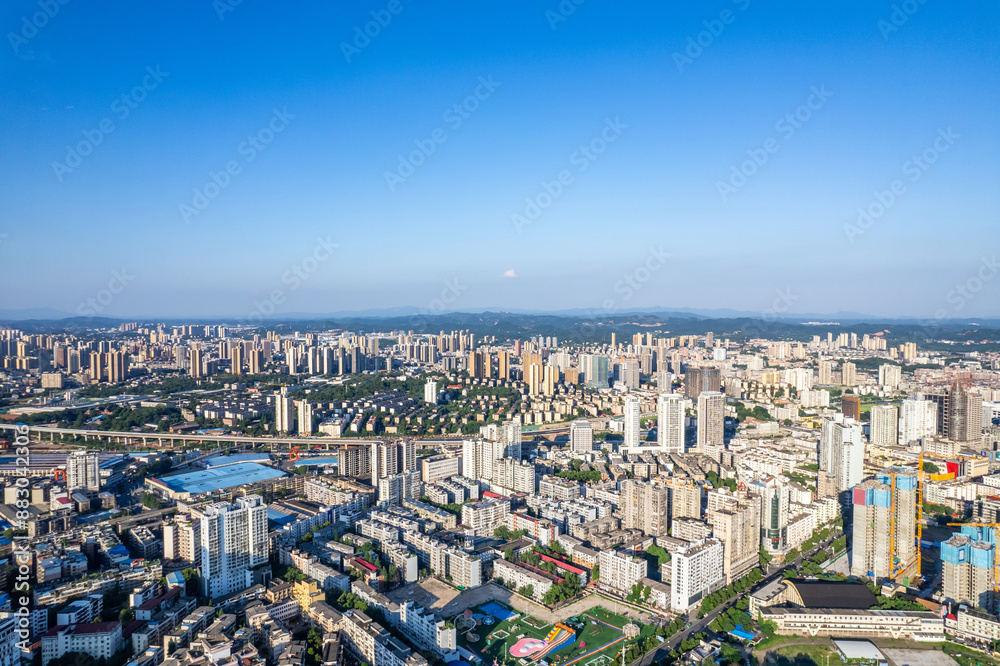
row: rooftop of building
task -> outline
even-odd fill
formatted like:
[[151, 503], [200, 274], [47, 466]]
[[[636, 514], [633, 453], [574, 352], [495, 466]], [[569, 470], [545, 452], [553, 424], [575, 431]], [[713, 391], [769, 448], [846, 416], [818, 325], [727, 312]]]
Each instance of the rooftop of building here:
[[65, 625], [58, 625], [48, 630], [45, 635], [47, 637], [56, 635], [61, 632], [68, 630], [68, 632], [76, 634], [88, 634], [111, 633], [117, 628], [121, 628], [120, 622], [112, 621], [113, 622], [84, 623]]
[[867, 586], [861, 583], [845, 582], [830, 582], [791, 580], [786, 582], [794, 587], [802, 601], [803, 606], [808, 609], [814, 608], [867, 610], [878, 604], [877, 599]]

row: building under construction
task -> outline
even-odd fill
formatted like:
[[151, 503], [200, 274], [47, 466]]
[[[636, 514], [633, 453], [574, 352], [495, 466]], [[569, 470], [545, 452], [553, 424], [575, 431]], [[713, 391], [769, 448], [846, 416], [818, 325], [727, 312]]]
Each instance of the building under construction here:
[[994, 592], [997, 581], [995, 579], [995, 528], [963, 524], [960, 534], [956, 534], [941, 544], [941, 554], [943, 574], [943, 595], [951, 603], [966, 603], [995, 613], [997, 600]]
[[890, 579], [909, 585], [909, 578], [918, 572], [919, 553], [916, 542], [917, 475], [913, 470], [890, 468], [873, 480], [864, 481], [852, 490], [853, 516], [853, 555], [850, 575], [868, 578], [876, 582]]

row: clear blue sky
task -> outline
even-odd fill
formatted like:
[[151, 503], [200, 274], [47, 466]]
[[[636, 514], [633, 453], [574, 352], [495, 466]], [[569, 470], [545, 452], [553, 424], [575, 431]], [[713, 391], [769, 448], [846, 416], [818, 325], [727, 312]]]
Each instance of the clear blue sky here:
[[[801, 3], [730, 2], [622, 3], [588, 0], [552, 28], [559, 2], [450, 3], [406, 0], [368, 45], [345, 56], [343, 48], [389, 1], [280, 4], [246, 0], [219, 17], [220, 2], [93, 4], [76, 0], [42, 20], [37, 2], [7, 2], [0, 10], [5, 41], [0, 48], [0, 309], [48, 307], [73, 313], [124, 268], [127, 280], [101, 312], [121, 316], [242, 314], [281, 289], [277, 312], [353, 310], [402, 306], [433, 307], [451, 280], [461, 285], [448, 309], [541, 309], [666, 306], [767, 311], [781, 292], [792, 291], [791, 311], [928, 316], [944, 307], [953, 316], [998, 315], [1000, 275], [959, 306], [948, 295], [1000, 249], [1000, 7], [988, 1], [954, 5], [930, 0], [893, 26], [893, 2]], [[533, 223], [516, 232], [512, 217], [565, 169], [573, 179]], [[844, 229], [898, 178], [906, 190], [852, 243]], [[385, 175], [438, 128], [444, 139], [413, 173], [390, 188]], [[718, 184], [765, 144], [775, 149], [757, 172], [723, 198]], [[181, 211], [231, 160], [240, 170], [196, 216]], [[319, 237], [340, 244], [303, 282], [286, 274], [317, 251]], [[95, 136], [105, 118], [115, 128], [68, 172], [67, 148]], [[458, 125], [448, 110], [476, 92], [480, 78], [498, 83]], [[604, 133], [613, 140], [593, 161], [574, 153], [616, 120], [626, 127]], [[246, 140], [273, 123], [282, 130], [250, 162]], [[794, 132], [776, 123], [809, 101], [816, 107]], [[906, 160], [927, 150], [938, 159], [916, 179]], [[672, 256], [647, 275], [642, 267], [658, 248]], [[677, 58], [700, 33], [704, 47], [679, 65]], [[142, 102], [121, 99], [146, 81]], [[625, 275], [636, 275], [638, 289], [622, 286]], [[833, 94], [810, 100], [813, 88]], [[295, 117], [273, 119], [275, 108]]]

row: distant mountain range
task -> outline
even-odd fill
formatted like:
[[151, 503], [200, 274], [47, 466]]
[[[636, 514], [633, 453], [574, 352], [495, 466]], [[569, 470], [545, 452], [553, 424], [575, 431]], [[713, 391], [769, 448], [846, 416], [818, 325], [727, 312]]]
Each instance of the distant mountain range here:
[[[629, 341], [636, 332], [673, 336], [705, 334], [710, 331], [719, 339], [745, 340], [755, 338], [806, 340], [828, 333], [884, 334], [890, 346], [912, 341], [934, 349], [964, 351], [944, 342], [927, 342], [941, 340], [976, 343], [979, 350], [1000, 350], [1000, 319], [954, 319], [928, 323], [915, 318], [877, 319], [851, 313], [785, 315], [779, 318], [731, 310], [641, 310], [619, 313], [590, 313], [584, 310], [568, 310], [557, 313], [508, 311], [425, 313], [414, 307], [330, 313], [287, 313], [250, 323], [273, 330], [312, 332], [347, 330], [360, 332], [409, 330], [419, 333], [436, 333], [443, 330], [468, 330], [478, 337], [493, 336], [500, 340], [524, 339], [539, 335], [556, 337], [561, 341], [588, 342], [610, 342], [611, 333], [616, 333], [620, 341]], [[10, 312], [0, 311], [0, 323], [8, 323], [26, 331], [41, 332], [62, 330], [81, 331], [96, 328], [115, 328], [124, 321], [200, 324], [222, 324], [237, 326], [248, 323], [240, 317], [190, 318], [103, 318], [75, 317], [53, 318], [51, 309], [13, 311], [16, 315], [41, 314], [50, 318], [21, 319], [7, 316]]]
[[[755, 319], [801, 323], [816, 322], [836, 322], [842, 325], [861, 323], [922, 323], [924, 318], [908, 316], [886, 317], [847, 311], [828, 313], [807, 312], [769, 313], [729, 309], [667, 308], [662, 307], [638, 308], [609, 315], [597, 309], [574, 308], [559, 310], [538, 310], [495, 308], [482, 308], [472, 312], [461, 310], [431, 312], [416, 307], [403, 306], [360, 310], [345, 310], [325, 313], [309, 312], [284, 312], [271, 317], [267, 321], [311, 321], [373, 319], [392, 319], [418, 316], [425, 319], [471, 314], [492, 315], [553, 316], [558, 317], [620, 320], [635, 315], [670, 318], [709, 320], [728, 319]], [[56, 321], [79, 322], [111, 322], [144, 321], [216, 323], [237, 323], [246, 316], [228, 315], [180, 317], [149, 316], [88, 318], [51, 308], [27, 309], [0, 309], [0, 322], [8, 323]], [[1000, 325], [1000, 318], [959, 318], [940, 320], [951, 325], [973, 325], [988, 327]]]

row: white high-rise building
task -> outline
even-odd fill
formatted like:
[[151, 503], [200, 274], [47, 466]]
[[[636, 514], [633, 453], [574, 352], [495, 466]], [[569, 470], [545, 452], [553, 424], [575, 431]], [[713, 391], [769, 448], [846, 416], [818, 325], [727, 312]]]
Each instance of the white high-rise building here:
[[767, 551], [773, 553], [785, 553], [788, 549], [788, 530], [790, 495], [790, 488], [775, 477], [770, 477], [766, 480], [756, 482], [751, 485], [751, 491], [761, 496], [761, 546]]
[[833, 474], [836, 478], [837, 492], [843, 492], [862, 482], [864, 471], [863, 466], [864, 462], [865, 448], [861, 425], [852, 419], [836, 414], [834, 418], [824, 420], [821, 433], [819, 459], [820, 471]]
[[724, 444], [724, 429], [725, 397], [724, 393], [713, 391], [701, 392], [698, 398], [697, 433], [697, 449], [700, 453], [705, 445], [716, 445], [720, 446]]
[[685, 421], [684, 398], [680, 394], [666, 393], [661, 393], [658, 398], [657, 407], [657, 437], [659, 450], [664, 453], [684, 453], [685, 435]]
[[433, 380], [428, 380], [424, 387], [424, 402], [431, 404], [436, 404], [438, 395], [438, 388], [437, 381]]
[[267, 507], [259, 494], [237, 498], [233, 504], [222, 502], [210, 504], [198, 510], [201, 530], [201, 582], [203, 595], [216, 599], [249, 587], [252, 581], [251, 569], [267, 563], [269, 554]]
[[899, 444], [904, 446], [910, 443], [935, 434], [937, 425], [937, 405], [931, 400], [907, 399], [900, 404], [899, 429]]
[[901, 367], [893, 364], [884, 364], [879, 366], [878, 375], [878, 383], [887, 388], [897, 389], [901, 381]]
[[100, 490], [99, 455], [96, 451], [76, 451], [69, 454], [66, 461], [65, 476], [67, 490], [85, 489]]
[[494, 462], [505, 457], [514, 457], [504, 455], [505, 446], [502, 442], [485, 439], [463, 440], [462, 468], [463, 475], [471, 479], [479, 481], [492, 482], [494, 475]]
[[640, 418], [641, 414], [639, 397], [632, 395], [625, 396], [624, 409], [624, 438], [623, 447], [640, 447]]
[[298, 418], [298, 434], [307, 436], [312, 434], [313, 422], [313, 409], [311, 403], [304, 399], [297, 402]]
[[872, 407], [870, 414], [871, 418], [870, 425], [870, 440], [873, 445], [896, 445], [898, 441], [898, 409], [893, 405], [877, 405]]
[[[696, 542], [672, 555], [671, 562], [671, 610], [682, 613], [699, 604], [702, 599], [725, 586], [726, 578], [723, 567], [724, 545], [719, 539], [711, 538]], [[603, 577], [603, 567], [601, 571]]]
[[589, 420], [583, 419], [578, 419], [572, 422], [570, 429], [570, 451], [573, 453], [589, 453], [594, 450], [593, 427]]
[[378, 480], [378, 498], [380, 503], [390, 503], [399, 504], [405, 499], [418, 499], [421, 492], [420, 472], [414, 470], [391, 475]]
[[295, 423], [295, 417], [294, 402], [292, 398], [287, 395], [287, 388], [283, 387], [280, 393], [275, 394], [275, 427], [278, 433], [290, 433], [294, 431]]

